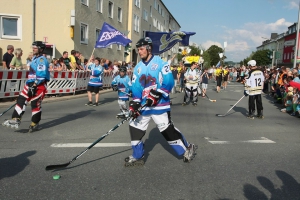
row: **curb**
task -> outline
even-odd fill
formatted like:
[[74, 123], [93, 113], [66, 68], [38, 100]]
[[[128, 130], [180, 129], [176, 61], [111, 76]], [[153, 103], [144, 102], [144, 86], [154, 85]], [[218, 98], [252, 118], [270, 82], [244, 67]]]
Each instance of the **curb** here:
[[[72, 95], [68, 96], [58, 97], [51, 98], [53, 97], [45, 98], [44, 98], [42, 102], [43, 104], [46, 103], [56, 102], [69, 100], [81, 98], [87, 98], [87, 93], [82, 94]], [[6, 102], [0, 103], [0, 108], [7, 108], [12, 105], [12, 104], [16, 102], [14, 101], [8, 101], [10, 102]], [[107, 89], [109, 90], [101, 90], [100, 89], [99, 94], [102, 94], [114, 91], [111, 89]]]

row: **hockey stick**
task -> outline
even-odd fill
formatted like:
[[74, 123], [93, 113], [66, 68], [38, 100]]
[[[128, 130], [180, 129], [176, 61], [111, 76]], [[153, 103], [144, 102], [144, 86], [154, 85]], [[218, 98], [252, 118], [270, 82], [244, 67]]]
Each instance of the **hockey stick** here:
[[202, 89], [200, 87], [201, 92], [205, 94], [206, 98], [207, 97], [209, 101], [214, 102], [216, 102], [216, 100], [214, 100], [210, 99], [206, 93], [204, 93]]
[[15, 103], [6, 110], [0, 114], [0, 117], [7, 112], [18, 103]]
[[246, 95], [242, 96], [230, 109], [223, 115], [219, 114], [215, 115], [219, 117], [224, 117], [237, 105], [245, 96]]
[[[61, 168], [65, 168], [66, 167], [76, 160], [90, 149], [95, 145], [102, 140], [112, 132], [118, 128], [128, 120], [133, 118], [131, 117], [129, 117], [123, 120], [115, 126], [105, 134], [98, 139], [83, 151], [72, 159], [72, 160], [64, 164], [52, 165], [50, 165], [46, 166], [45, 170], [52, 170]], [[141, 107], [140, 107], [139, 111], [144, 107], [146, 106], [144, 105]]]

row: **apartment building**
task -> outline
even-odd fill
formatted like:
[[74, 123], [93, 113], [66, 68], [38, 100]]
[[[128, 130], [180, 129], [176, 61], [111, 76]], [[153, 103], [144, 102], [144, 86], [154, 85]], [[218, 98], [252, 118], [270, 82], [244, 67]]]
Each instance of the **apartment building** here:
[[[60, 57], [63, 51], [70, 51], [74, 49], [80, 51], [86, 58], [90, 57], [103, 24], [105, 22], [109, 23], [121, 32], [126, 32], [128, 23], [128, 0], [114, 0], [110, 1], [106, 0], [50, 0], [1, 0], [1, 5], [15, 5], [13, 6], [0, 6], [0, 13], [1, 24], [0, 33], [0, 55], [1, 59], [6, 50], [7, 45], [11, 44], [16, 48], [22, 48], [24, 52], [22, 57], [23, 63], [31, 50], [32, 41], [37, 40], [46, 42], [47, 48], [46, 52], [49, 57]], [[124, 54], [123, 55], [124, 48], [117, 45], [113, 45], [104, 49], [95, 49], [94, 55], [107, 58], [113, 60], [123, 60]]]
[[[129, 56], [130, 60], [137, 61], [139, 60], [138, 55], [136, 51], [134, 46], [140, 38], [145, 36], [145, 31], [158, 32], [162, 32], [179, 31], [181, 27], [180, 28], [180, 24], [179, 24], [165, 5], [162, 0], [129, 0], [129, 3], [128, 30], [130, 30], [129, 37], [132, 41], [132, 50]], [[178, 52], [178, 45], [175, 45], [172, 49], [160, 55], [164, 60], [170, 59], [172, 55]], [[129, 60], [127, 57], [127, 61]]]
[[[45, 52], [50, 59], [54, 57], [58, 58], [62, 56], [63, 51], [70, 51], [74, 49], [80, 51], [85, 58], [89, 58], [94, 48], [97, 39], [100, 33], [103, 23], [106, 22], [125, 34], [132, 40], [132, 47], [128, 56], [124, 59], [124, 47], [114, 44], [107, 48], [97, 48], [94, 52], [94, 56], [102, 57], [114, 60], [139, 61], [135, 46], [136, 42], [144, 35], [145, 31], [178, 31], [180, 26], [161, 0], [50, 0], [1, 0], [1, 5], [14, 5], [12, 6], [0, 6], [0, 60], [2, 65], [2, 56], [6, 51], [7, 45], [14, 45], [15, 48], [23, 48], [23, 54], [22, 59], [24, 64], [27, 57], [31, 50], [31, 43], [36, 40], [45, 41], [47, 48]], [[174, 48], [160, 56], [166, 59], [178, 51]]]

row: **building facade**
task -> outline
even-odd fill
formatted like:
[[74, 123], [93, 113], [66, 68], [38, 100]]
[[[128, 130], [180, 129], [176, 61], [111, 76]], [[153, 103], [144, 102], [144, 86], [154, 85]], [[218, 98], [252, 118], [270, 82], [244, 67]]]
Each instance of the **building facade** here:
[[[136, 42], [141, 38], [145, 36], [146, 31], [157, 32], [163, 32], [178, 31], [180, 30], [180, 26], [171, 13], [164, 4], [161, 0], [129, 0], [129, 10], [128, 23], [129, 37], [132, 41], [132, 48], [130, 53], [128, 56], [127, 61], [133, 61], [137, 62], [139, 59], [138, 53], [135, 48]], [[175, 45], [172, 49], [160, 55], [164, 60], [170, 59], [173, 54], [177, 53], [178, 49], [178, 45]]]
[[[7, 45], [14, 45], [15, 48], [22, 48], [23, 52], [22, 60], [25, 64], [27, 56], [31, 51], [31, 46], [32, 42], [37, 40], [45, 42], [47, 46], [46, 53], [49, 59], [54, 57], [59, 58], [65, 50], [69, 52], [74, 49], [80, 51], [85, 58], [89, 58], [94, 51], [94, 56], [120, 61], [125, 59], [128, 61], [138, 61], [138, 55], [134, 48], [137, 41], [143, 36], [145, 31], [167, 31], [179, 30], [180, 26], [161, 0], [65, 0], [61, 1], [57, 0], [1, 0], [1, 5], [15, 5], [13, 6], [0, 6], [0, 60], [2, 65], [2, 56], [6, 51]], [[126, 35], [132, 40], [132, 48], [128, 56], [124, 59], [124, 47], [114, 44], [106, 48], [100, 48], [94, 49], [95, 44], [104, 22], [108, 23]], [[168, 59], [176, 50], [166, 52], [161, 56]]]

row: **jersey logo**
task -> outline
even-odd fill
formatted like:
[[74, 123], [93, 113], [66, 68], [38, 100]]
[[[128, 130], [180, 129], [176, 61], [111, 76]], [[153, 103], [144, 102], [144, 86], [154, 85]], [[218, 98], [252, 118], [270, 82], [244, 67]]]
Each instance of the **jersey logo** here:
[[44, 59], [42, 58], [40, 58], [39, 62], [44, 62]]
[[152, 65], [150, 69], [152, 70], [156, 70], [158, 66], [157, 64], [152, 64]]
[[38, 71], [45, 71], [46, 70], [46, 66], [44, 65], [38, 65], [37, 70]]

